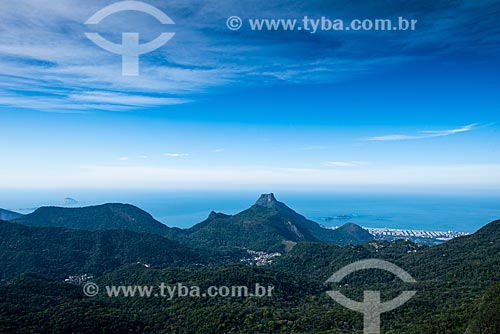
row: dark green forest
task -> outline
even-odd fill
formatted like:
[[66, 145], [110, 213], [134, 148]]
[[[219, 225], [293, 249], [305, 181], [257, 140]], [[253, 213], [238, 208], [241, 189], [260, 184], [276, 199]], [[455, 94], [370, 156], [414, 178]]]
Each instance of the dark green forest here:
[[[116, 229], [116, 220], [107, 229], [106, 220], [114, 219], [100, 209], [94, 212], [86, 211], [85, 219], [100, 222], [88, 229], [72, 226], [53, 226], [55, 221], [63, 225], [74, 218], [76, 211], [65, 217], [66, 210], [60, 211], [57, 220], [53, 211], [39, 224], [33, 223], [33, 217], [24, 217], [13, 222], [0, 222], [1, 277], [0, 292], [0, 333], [280, 333], [363, 333], [363, 315], [344, 308], [330, 298], [325, 291], [336, 289], [353, 299], [362, 300], [363, 289], [381, 291], [383, 300], [390, 300], [405, 290], [417, 290], [416, 296], [400, 308], [382, 315], [382, 332], [393, 334], [500, 334], [500, 221], [491, 222], [475, 234], [455, 239], [437, 246], [423, 246], [403, 239], [391, 242], [370, 240], [346, 243], [346, 238], [359, 233], [358, 227], [346, 226], [345, 237], [336, 244], [330, 234], [318, 232], [317, 228], [292, 210], [257, 204], [237, 216], [213, 214], [205, 221], [189, 230], [162, 229], [157, 233], [137, 232], [145, 227]], [[252, 286], [256, 284], [275, 287], [271, 297], [179, 297], [171, 299], [161, 297], [109, 297], [103, 290], [95, 297], [85, 297], [82, 287], [84, 282], [64, 282], [65, 277], [85, 274], [93, 275], [90, 281], [100, 286], [178, 284], [207, 288], [211, 286]], [[417, 280], [415, 284], [403, 283], [392, 274], [378, 270], [364, 270], [348, 276], [337, 286], [324, 283], [332, 274], [344, 266], [359, 260], [375, 258], [387, 260], [403, 268]], [[240, 259], [248, 255], [247, 249], [283, 252], [263, 266], [252, 266]], [[136, 219], [131, 212], [128, 221], [149, 224], [150, 220], [142, 213]], [[297, 228], [287, 229], [291, 221]], [[227, 234], [217, 232], [227, 227]], [[30, 227], [21, 223], [29, 221]]]

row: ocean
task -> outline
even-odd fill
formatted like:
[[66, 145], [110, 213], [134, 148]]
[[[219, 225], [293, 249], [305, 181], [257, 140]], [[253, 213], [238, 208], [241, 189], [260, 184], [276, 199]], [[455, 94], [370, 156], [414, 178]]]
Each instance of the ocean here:
[[[382, 227], [402, 229], [415, 229], [433, 231], [446, 231], [473, 232], [493, 220], [500, 219], [500, 195], [448, 195], [352, 193], [306, 193], [284, 192], [276, 194], [277, 199], [308, 218], [326, 226], [339, 226], [349, 221], [367, 227]], [[187, 228], [205, 219], [212, 210], [229, 214], [233, 214], [248, 208], [256, 201], [260, 194], [245, 192], [150, 192], [138, 191], [134, 192], [116, 191], [33, 191], [27, 192], [16, 191], [0, 194], [0, 207], [22, 213], [28, 213], [41, 206], [64, 206], [64, 198], [71, 197], [79, 202], [78, 207], [112, 202], [129, 203], [137, 206], [152, 214], [156, 219], [169, 226]]]

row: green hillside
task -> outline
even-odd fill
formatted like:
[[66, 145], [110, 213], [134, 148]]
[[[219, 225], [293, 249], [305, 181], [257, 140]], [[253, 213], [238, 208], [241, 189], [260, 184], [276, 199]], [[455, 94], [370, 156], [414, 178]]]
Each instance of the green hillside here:
[[481, 299], [474, 317], [470, 325], [465, 334], [481, 334], [500, 333], [500, 284], [496, 284], [489, 289]]
[[118, 229], [146, 233], [164, 235], [168, 232], [168, 227], [154, 219], [150, 214], [132, 205], [112, 203], [103, 205], [78, 208], [44, 207], [38, 209], [32, 213], [15, 220], [15, 222], [31, 226], [41, 226], [62, 227], [87, 230], [103, 230]]
[[[90, 231], [57, 227], [35, 227], [0, 221], [0, 266], [3, 270], [0, 285], [0, 333], [171, 333], [200, 334], [212, 333], [265, 334], [278, 333], [361, 334], [363, 326], [362, 314], [345, 309], [328, 297], [326, 290], [338, 289], [351, 299], [362, 300], [363, 290], [381, 291], [383, 300], [390, 300], [405, 290], [417, 290], [416, 296], [403, 306], [382, 316], [382, 334], [498, 334], [500, 267], [500, 220], [492, 222], [473, 235], [458, 238], [437, 246], [421, 246], [407, 240], [366, 242], [341, 246], [324, 241], [321, 227], [283, 206], [271, 195], [265, 195], [251, 208], [233, 216], [212, 213], [207, 220], [187, 230], [171, 229], [167, 232], [192, 245], [188, 246], [159, 235], [120, 230]], [[109, 285], [152, 285], [180, 283], [205, 289], [211, 286], [273, 285], [275, 293], [265, 298], [198, 298], [180, 297], [170, 300], [160, 298], [122, 297], [111, 298], [102, 293], [93, 298], [84, 297], [81, 286], [61, 283], [66, 276], [84, 274], [95, 274], [94, 281], [101, 287]], [[327, 278], [344, 266], [359, 260], [377, 258], [395, 263], [413, 276], [418, 283], [405, 284], [391, 274], [378, 270], [365, 270], [348, 276], [338, 285], [324, 284]], [[255, 268], [237, 260], [246, 253], [230, 252], [237, 247], [269, 250], [282, 248], [284, 243], [295, 243], [294, 247], [266, 265]], [[360, 229], [353, 224], [334, 231], [359, 238]], [[194, 244], [210, 248], [194, 248]]]
[[186, 246], [157, 235], [145, 234], [122, 230], [90, 231], [50, 227], [31, 227], [9, 222], [0, 222], [0, 280], [11, 279], [23, 273], [29, 272], [54, 278], [61, 279], [71, 275], [78, 275], [85, 274], [100, 275], [125, 264], [140, 262], [154, 266], [185, 265], [205, 262], [208, 256], [205, 252], [191, 250]]
[[203, 222], [181, 232], [169, 232], [171, 237], [181, 241], [196, 245], [200, 244], [212, 247], [245, 247], [257, 250], [272, 251], [283, 251], [286, 244], [302, 242], [326, 242], [340, 245], [359, 244], [373, 239], [372, 235], [365, 230], [354, 224], [348, 224], [336, 230], [331, 230], [323, 228], [318, 224], [299, 214], [281, 202], [277, 201], [273, 194], [263, 194], [252, 207], [232, 216], [213, 213]]
[[[22, 276], [8, 285], [0, 285], [0, 332], [17, 333], [103, 333], [183, 333], [187, 334], [224, 333], [279, 333], [362, 334], [362, 315], [343, 308], [328, 297], [325, 292], [332, 288], [322, 283], [328, 276], [345, 265], [361, 259], [378, 257], [397, 263], [417, 279], [417, 284], [406, 286], [387, 273], [371, 270], [350, 275], [339, 288], [350, 298], [361, 300], [361, 289], [380, 290], [384, 299], [391, 299], [403, 290], [416, 289], [417, 295], [401, 308], [382, 316], [382, 334], [497, 334], [499, 265], [498, 256], [493, 249], [498, 248], [500, 229], [496, 221], [475, 234], [438, 247], [425, 247], [403, 240], [388, 242], [371, 241], [362, 245], [342, 247], [323, 243], [300, 243], [272, 265], [256, 268], [243, 266], [167, 267], [161, 269], [147, 268], [137, 265], [125, 265], [96, 278], [95, 282], [100, 286], [113, 285], [146, 285], [156, 286], [163, 282], [170, 284], [182, 283], [188, 286], [198, 286], [204, 289], [210, 286], [251, 286], [256, 283], [274, 286], [275, 294], [268, 298], [178, 298], [171, 300], [159, 298], [111, 298], [103, 294], [93, 298], [83, 296], [80, 287], [52, 281], [29, 275]], [[474, 265], [476, 273], [465, 273]], [[498, 285], [489, 289], [495, 280]], [[476, 281], [469, 278], [478, 275]], [[446, 256], [451, 262], [446, 265]], [[481, 256], [482, 264], [476, 261]]]

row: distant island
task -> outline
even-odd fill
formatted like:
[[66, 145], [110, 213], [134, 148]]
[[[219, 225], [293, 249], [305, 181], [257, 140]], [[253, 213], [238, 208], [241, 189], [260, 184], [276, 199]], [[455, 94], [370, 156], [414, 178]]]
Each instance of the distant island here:
[[319, 219], [322, 221], [345, 221], [350, 220], [358, 216], [354, 214], [348, 214], [346, 215], [340, 215], [332, 216], [320, 217]]
[[62, 204], [66, 206], [74, 206], [79, 204], [79, 203], [76, 199], [69, 197], [67, 197], [63, 199]]

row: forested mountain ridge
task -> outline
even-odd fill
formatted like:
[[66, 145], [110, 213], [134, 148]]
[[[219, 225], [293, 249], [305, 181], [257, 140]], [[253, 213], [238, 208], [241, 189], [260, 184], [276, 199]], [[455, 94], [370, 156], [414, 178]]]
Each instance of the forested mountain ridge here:
[[295, 243], [304, 241], [333, 243], [338, 245], [359, 244], [373, 239], [372, 235], [360, 227], [354, 224], [347, 224], [336, 230], [327, 229], [297, 213], [283, 203], [276, 200], [274, 194], [263, 194], [252, 207], [234, 215], [228, 215], [212, 212], [206, 220], [187, 229], [170, 228], [155, 219], [148, 213], [130, 204], [109, 203], [102, 205], [78, 208], [44, 207], [38, 209], [32, 213], [18, 218], [14, 222], [30, 226], [61, 227], [93, 231], [100, 230], [127, 230], [136, 232], [156, 234], [194, 246], [225, 248], [247, 248], [264, 251], [282, 251]]
[[[106, 214], [95, 225], [81, 224], [91, 220], [88, 216], [77, 220], [79, 226], [103, 228], [92, 231], [62, 227], [28, 226], [11, 222], [0, 222], [0, 266], [3, 270], [0, 283], [0, 333], [125, 333], [171, 333], [200, 334], [308, 333], [333, 334], [362, 333], [363, 321], [361, 314], [347, 310], [333, 301], [325, 292], [335, 287], [354, 300], [362, 300], [363, 290], [381, 291], [384, 300], [389, 300], [406, 290], [414, 290], [418, 292], [407, 304], [382, 316], [382, 333], [391, 334], [498, 334], [498, 287], [500, 283], [500, 220], [491, 222], [474, 234], [458, 238], [437, 246], [422, 246], [406, 240], [386, 241], [347, 242], [342, 246], [331, 243], [333, 235], [278, 201], [270, 194], [262, 196], [251, 208], [232, 216], [214, 212], [203, 222], [185, 230], [164, 227], [159, 234], [134, 232], [126, 229], [108, 229], [118, 221], [151, 222], [151, 216], [126, 206], [124, 213], [110, 215], [116, 222], [104, 226]], [[114, 285], [151, 285], [180, 283], [202, 287], [251, 285], [256, 283], [273, 285], [276, 293], [268, 298], [181, 298], [169, 300], [154, 298], [110, 298], [102, 294], [93, 298], [84, 297], [81, 286], [63, 283], [67, 275], [93, 274], [92, 280], [101, 286]], [[344, 266], [360, 260], [374, 258], [386, 260], [399, 266], [414, 277], [418, 283], [404, 284], [391, 274], [375, 270], [367, 270], [347, 276], [337, 287], [325, 284], [327, 278]], [[282, 250], [286, 246], [294, 245], [260, 267], [254, 267], [242, 258], [249, 249]], [[343, 234], [363, 238], [363, 231], [355, 225], [348, 224], [339, 229]], [[69, 218], [58, 221], [55, 215], [41, 215], [53, 223], [67, 223]], [[127, 216], [137, 212], [139, 218]]]
[[130, 204], [110, 203], [101, 205], [77, 208], [49, 207], [42, 207], [37, 210], [14, 221], [18, 223], [29, 226], [62, 227], [75, 229], [90, 230], [105, 230], [118, 229], [144, 233], [150, 233], [162, 235], [166, 234], [169, 228], [165, 225], [156, 220], [148, 213]]
[[336, 230], [322, 228], [319, 224], [308, 219], [294, 211], [283, 203], [276, 200], [273, 193], [261, 195], [254, 205], [248, 209], [232, 216], [219, 213], [212, 212], [206, 220], [186, 230], [171, 232], [172, 238], [192, 244], [201, 244], [212, 247], [245, 247], [257, 250], [270, 251], [283, 251], [287, 245], [292, 245], [299, 242], [326, 242], [340, 245], [359, 244], [373, 239], [372, 235], [360, 227], [354, 224], [348, 224]]
[[7, 280], [27, 272], [34, 273], [51, 278], [61, 279], [71, 275], [78, 275], [88, 273], [94, 275], [99, 275], [117, 268], [122, 265], [139, 262], [155, 266], [188, 265], [198, 263], [206, 263], [208, 256], [207, 252], [196, 251], [175, 241], [153, 234], [140, 233], [124, 230], [89, 231], [56, 227], [32, 227], [10, 222], [0, 222], [0, 280]]

